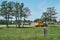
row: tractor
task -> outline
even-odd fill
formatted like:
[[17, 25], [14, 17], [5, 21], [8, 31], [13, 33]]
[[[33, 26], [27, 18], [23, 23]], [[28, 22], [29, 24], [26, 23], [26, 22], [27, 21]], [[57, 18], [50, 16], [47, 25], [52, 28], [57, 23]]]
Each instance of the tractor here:
[[47, 28], [47, 24], [42, 22], [34, 22], [35, 27], [42, 27], [46, 26]]

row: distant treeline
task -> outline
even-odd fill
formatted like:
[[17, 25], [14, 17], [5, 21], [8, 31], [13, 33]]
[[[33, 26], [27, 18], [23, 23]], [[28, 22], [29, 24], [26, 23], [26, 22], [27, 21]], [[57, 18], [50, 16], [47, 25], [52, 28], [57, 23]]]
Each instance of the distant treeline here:
[[[1, 25], [6, 24], [6, 20], [0, 20], [0, 24], [3, 24]], [[12, 21], [9, 21], [9, 24], [12, 24]]]
[[[0, 20], [0, 25], [2, 25], [6, 24], [6, 20]], [[16, 21], [9, 20], [9, 24], [16, 24]], [[31, 23], [33, 21], [27, 20], [25, 20], [26, 23]], [[24, 22], [24, 21], [20, 21], [23, 22]], [[7, 19], [7, 21], [8, 21], [8, 20]], [[19, 22], [19, 21], [18, 20], [18, 22]]]

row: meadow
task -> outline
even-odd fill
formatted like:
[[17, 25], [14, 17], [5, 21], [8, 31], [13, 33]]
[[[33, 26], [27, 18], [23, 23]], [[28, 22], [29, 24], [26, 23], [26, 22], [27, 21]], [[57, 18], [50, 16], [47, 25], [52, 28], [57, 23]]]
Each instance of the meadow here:
[[48, 31], [48, 34], [46, 38], [44, 36], [44, 30], [43, 29], [45, 28], [41, 27], [30, 27], [18, 28], [13, 27], [15, 28], [13, 28], [9, 27], [11, 28], [1, 27], [4, 25], [0, 25], [0, 40], [60, 40], [60, 26], [50, 27], [46, 27]]

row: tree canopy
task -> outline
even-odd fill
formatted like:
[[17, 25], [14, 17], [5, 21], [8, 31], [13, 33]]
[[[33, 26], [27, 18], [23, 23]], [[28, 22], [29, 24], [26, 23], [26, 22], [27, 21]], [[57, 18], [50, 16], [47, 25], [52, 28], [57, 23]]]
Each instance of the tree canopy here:
[[[26, 20], [24, 19], [27, 18], [30, 14], [30, 9], [27, 7], [25, 7], [24, 3], [13, 2], [9, 1], [10, 2], [6, 1], [3, 1], [0, 6], [0, 16], [4, 17], [5, 21], [6, 19], [6, 24], [8, 28], [9, 20], [9, 19], [13, 19], [14, 16], [16, 20], [15, 24], [16, 23], [17, 25], [15, 26], [17, 27], [18, 24], [18, 27], [20, 27], [22, 17], [23, 18], [25, 18], [22, 20]], [[19, 23], [18, 21], [19, 19]]]
[[47, 8], [46, 12], [43, 12], [42, 17], [41, 17], [43, 21], [51, 21], [56, 22], [56, 17], [57, 19], [56, 15], [57, 13], [55, 8], [53, 7], [49, 7], [51, 8]]

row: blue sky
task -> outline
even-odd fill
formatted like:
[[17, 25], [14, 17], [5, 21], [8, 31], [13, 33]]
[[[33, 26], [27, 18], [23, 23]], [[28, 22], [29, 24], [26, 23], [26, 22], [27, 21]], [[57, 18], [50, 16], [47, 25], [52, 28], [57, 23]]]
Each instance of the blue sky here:
[[[30, 15], [27, 19], [33, 20], [37, 18], [41, 18], [42, 14], [42, 13], [46, 11], [46, 8], [51, 7], [55, 7], [56, 10], [58, 14], [56, 15], [57, 17], [58, 22], [60, 19], [60, 0], [5, 0], [7, 1], [12, 1], [21, 3], [22, 1], [25, 5], [25, 7], [29, 7], [31, 11], [31, 17]], [[4, 0], [0, 0], [0, 2], [4, 1]]]

